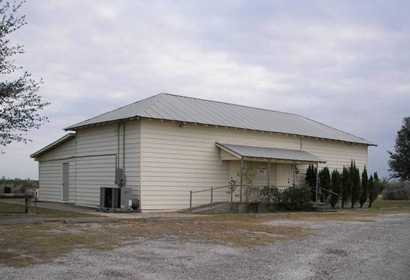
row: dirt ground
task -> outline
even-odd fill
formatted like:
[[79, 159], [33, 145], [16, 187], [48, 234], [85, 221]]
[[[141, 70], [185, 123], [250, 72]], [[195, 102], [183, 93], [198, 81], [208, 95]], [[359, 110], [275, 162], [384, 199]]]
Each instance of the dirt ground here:
[[410, 258], [410, 220], [409, 203], [397, 204], [379, 205], [373, 210], [347, 210], [334, 213], [284, 213], [249, 215], [205, 215], [122, 220], [108, 223], [85, 223], [73, 224], [59, 223], [0, 225], [0, 274], [2, 279], [169, 279], [368, 279], [408, 279]]

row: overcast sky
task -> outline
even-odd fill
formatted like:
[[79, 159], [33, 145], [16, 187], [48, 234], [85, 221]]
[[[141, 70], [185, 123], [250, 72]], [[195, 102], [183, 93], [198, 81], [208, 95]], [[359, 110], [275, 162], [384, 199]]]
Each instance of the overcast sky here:
[[298, 113], [370, 140], [379, 146], [369, 148], [369, 167], [384, 176], [388, 175], [387, 150], [391, 150], [403, 117], [410, 116], [410, 1], [310, 1], [234, 1], [78, 1], [70, 0], [40, 1], [29, 0], [22, 10], [27, 16], [28, 24], [13, 37], [14, 41], [25, 45], [26, 53], [17, 59], [18, 63], [25, 66], [37, 78], [41, 78], [45, 81], [39, 93], [52, 103], [46, 110], [50, 123], [29, 135], [34, 141], [30, 144], [13, 144], [6, 147], [0, 155], [0, 176], [37, 178], [37, 165], [28, 155], [64, 134], [62, 128], [95, 115], [161, 92], [166, 92]]

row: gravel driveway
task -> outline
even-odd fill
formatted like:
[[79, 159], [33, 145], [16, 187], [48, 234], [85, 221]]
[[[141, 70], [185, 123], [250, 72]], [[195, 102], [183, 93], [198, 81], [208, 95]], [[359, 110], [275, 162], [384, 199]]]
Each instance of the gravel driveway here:
[[111, 251], [77, 250], [51, 263], [22, 268], [0, 267], [0, 279], [146, 279], [297, 279], [410, 279], [410, 214], [390, 214], [378, 219], [374, 222], [346, 222], [338, 221], [311, 222], [280, 220], [271, 223], [298, 225], [314, 229], [314, 234], [305, 239], [296, 241], [278, 241], [271, 246], [257, 247], [251, 249], [235, 248], [205, 242], [181, 243], [173, 239], [161, 240], [141, 240]]

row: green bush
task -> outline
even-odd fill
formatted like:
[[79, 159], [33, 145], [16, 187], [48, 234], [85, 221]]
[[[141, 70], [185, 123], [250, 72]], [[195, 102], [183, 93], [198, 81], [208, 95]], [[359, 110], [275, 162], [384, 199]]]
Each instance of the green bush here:
[[314, 201], [316, 200], [316, 192], [317, 168], [312, 165], [309, 165], [306, 171], [305, 180], [306, 185], [311, 189], [311, 200]]
[[349, 171], [350, 172], [351, 184], [351, 208], [354, 208], [355, 204], [359, 201], [361, 192], [361, 185], [360, 172], [358, 168], [356, 166], [355, 161], [352, 161], [351, 164]]
[[369, 189], [368, 194], [368, 199], [369, 203], [368, 204], [368, 208], [371, 208], [373, 203], [377, 198], [379, 194], [383, 191], [385, 183], [379, 180], [377, 172], [374, 172], [374, 175], [369, 177], [368, 186]]
[[335, 208], [339, 200], [339, 196], [341, 195], [342, 177], [338, 170], [334, 169], [332, 172], [331, 177], [331, 191], [332, 191], [336, 194], [331, 194], [330, 197], [329, 201], [333, 209], [334, 208]]
[[344, 208], [346, 203], [350, 199], [351, 195], [351, 188], [352, 182], [349, 170], [347, 167], [343, 167], [342, 177], [341, 194], [342, 195], [341, 200], [341, 208]]
[[290, 187], [282, 192], [280, 195], [280, 199], [279, 206], [287, 210], [307, 210], [312, 208], [311, 197], [311, 191], [309, 188], [305, 187], [299, 187], [301, 188], [294, 187]]
[[325, 191], [321, 191], [320, 194], [320, 201], [322, 201], [322, 202], [327, 200], [328, 194], [326, 191], [326, 190], [330, 190], [331, 180], [331, 176], [328, 167], [324, 167], [319, 173], [319, 185], [321, 189], [325, 189]]
[[364, 167], [364, 169], [362, 173], [361, 186], [361, 193], [359, 202], [360, 204], [360, 208], [364, 208], [363, 207], [366, 202], [368, 198], [368, 193], [369, 189], [368, 182], [368, 176], [366, 167]]
[[265, 206], [263, 207], [272, 211], [281, 210], [308, 210], [312, 209], [311, 196], [311, 189], [307, 186], [305, 187], [290, 187], [281, 192], [275, 187], [264, 187], [260, 192], [261, 203]]
[[261, 202], [266, 203], [279, 203], [280, 199], [280, 194], [278, 188], [273, 186], [272, 187], [266, 186], [260, 192], [260, 196]]
[[382, 195], [384, 200], [410, 200], [410, 182], [393, 182], [389, 183], [385, 183], [384, 185], [384, 189]]

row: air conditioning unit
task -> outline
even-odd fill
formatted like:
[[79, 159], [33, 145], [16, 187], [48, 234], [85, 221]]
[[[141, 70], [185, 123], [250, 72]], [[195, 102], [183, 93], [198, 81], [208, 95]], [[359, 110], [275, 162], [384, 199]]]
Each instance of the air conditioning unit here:
[[101, 187], [100, 190], [100, 209], [108, 209], [106, 210], [120, 208], [121, 202], [121, 190], [120, 188], [110, 187]]
[[100, 210], [107, 212], [127, 212], [134, 211], [138, 210], [139, 204], [140, 203], [136, 203], [132, 196], [132, 190], [128, 188], [108, 187], [100, 187]]

